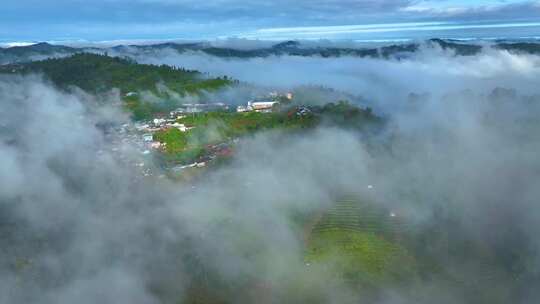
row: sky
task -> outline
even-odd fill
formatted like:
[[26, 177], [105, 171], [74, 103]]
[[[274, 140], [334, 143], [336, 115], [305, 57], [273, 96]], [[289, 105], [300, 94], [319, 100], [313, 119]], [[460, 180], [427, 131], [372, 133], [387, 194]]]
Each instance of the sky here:
[[67, 0], [3, 0], [0, 6], [0, 42], [21, 41], [103, 41], [118, 40], [215, 39], [233, 37], [276, 40], [287, 39], [328, 39], [389, 40], [438, 37], [459, 38], [510, 38], [540, 36], [540, 1], [522, 0], [294, 0], [276, 0], [270, 1], [250, 0]]

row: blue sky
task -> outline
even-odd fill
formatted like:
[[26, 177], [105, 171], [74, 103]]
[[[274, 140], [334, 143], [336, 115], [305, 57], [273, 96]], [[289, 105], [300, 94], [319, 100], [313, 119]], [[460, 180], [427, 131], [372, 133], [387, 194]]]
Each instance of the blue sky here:
[[0, 6], [0, 41], [27, 41], [76, 40], [97, 41], [114, 40], [209, 39], [232, 37], [241, 37], [267, 39], [281, 39], [294, 38], [317, 39], [321, 38], [366, 40], [437, 37], [473, 38], [540, 36], [540, 0], [528, 1], [518, 0], [275, 0], [2, 0]]

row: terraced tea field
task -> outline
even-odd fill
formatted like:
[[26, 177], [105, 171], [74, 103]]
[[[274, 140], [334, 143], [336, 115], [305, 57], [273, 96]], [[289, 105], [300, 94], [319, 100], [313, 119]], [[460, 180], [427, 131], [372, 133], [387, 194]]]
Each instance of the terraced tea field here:
[[399, 241], [400, 235], [400, 230], [404, 228], [400, 220], [388, 211], [364, 202], [353, 196], [338, 199], [335, 205], [325, 212], [317, 223], [312, 228], [307, 243], [306, 263], [310, 265], [322, 265], [335, 273], [335, 276], [348, 281], [355, 282], [367, 281], [372, 282], [397, 280], [406, 276], [413, 279], [416, 275], [416, 263], [414, 258]]

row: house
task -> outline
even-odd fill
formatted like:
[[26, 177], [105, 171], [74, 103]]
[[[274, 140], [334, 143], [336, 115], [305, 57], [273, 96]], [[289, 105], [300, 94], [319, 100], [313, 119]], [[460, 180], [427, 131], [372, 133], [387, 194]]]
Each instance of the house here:
[[184, 124], [183, 124], [176, 122], [168, 126], [176, 128], [182, 132], [187, 132], [189, 130], [194, 128], [192, 127], [188, 127]]
[[166, 119], [160, 118], [156, 118], [153, 120], [153, 124], [156, 126], [160, 126], [166, 123]]
[[248, 107], [240, 105], [240, 106], [237, 107], [237, 112], [239, 113], [251, 111], [248, 108]]
[[153, 134], [147, 133], [148, 134], [144, 134], [143, 137], [143, 141], [146, 142], [153, 142]]
[[312, 111], [307, 107], [303, 106], [299, 106], [296, 111], [296, 115], [299, 116], [306, 116], [312, 113]]
[[182, 113], [177, 110], [175, 110], [168, 113], [170, 114], [170, 118], [172, 119], [176, 119], [176, 120], [185, 118], [187, 116], [180, 114]]

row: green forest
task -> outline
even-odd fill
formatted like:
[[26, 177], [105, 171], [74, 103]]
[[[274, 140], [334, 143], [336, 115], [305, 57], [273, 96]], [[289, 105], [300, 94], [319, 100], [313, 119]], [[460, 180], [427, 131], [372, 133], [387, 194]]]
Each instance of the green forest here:
[[[140, 64], [128, 58], [112, 57], [105, 54], [78, 53], [69, 57], [49, 59], [21, 64], [5, 65], [0, 67], [0, 73], [15, 73], [24, 75], [37, 73], [42, 74], [57, 86], [63, 89], [69, 89], [73, 87], [78, 87], [89, 93], [102, 93], [115, 89], [119, 89], [127, 110], [133, 113], [133, 117], [138, 120], [151, 118], [153, 114], [160, 112], [166, 112], [175, 108], [177, 104], [170, 96], [170, 92], [184, 96], [188, 94], [196, 95], [217, 90], [226, 86], [232, 85], [236, 82], [225, 77], [219, 78], [211, 78], [201, 72], [164, 65], [159, 65]], [[161, 100], [161, 102], [150, 102], [140, 97], [139, 92], [150, 92]], [[159, 90], [157, 84], [165, 86], [168, 90]]]

